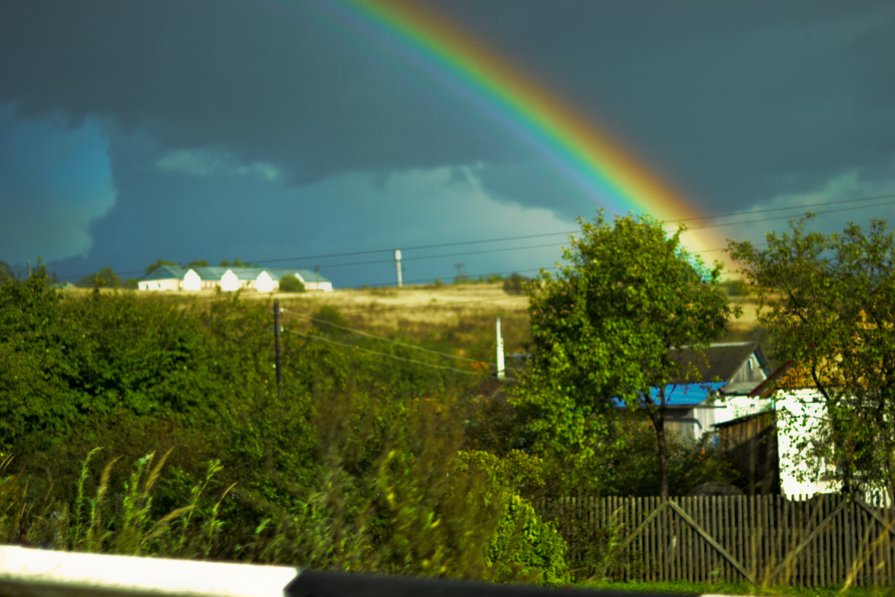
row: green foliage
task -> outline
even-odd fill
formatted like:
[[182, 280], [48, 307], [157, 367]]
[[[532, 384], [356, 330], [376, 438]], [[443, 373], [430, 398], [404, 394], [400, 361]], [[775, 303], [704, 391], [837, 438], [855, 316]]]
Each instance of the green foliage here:
[[279, 290], [283, 292], [305, 292], [305, 284], [294, 275], [285, 275], [279, 279]]
[[160, 511], [154, 502], [156, 487], [171, 450], [156, 461], [154, 452], [147, 454], [133, 461], [130, 473], [116, 479], [116, 468], [119, 458], [110, 459], [102, 468], [98, 478], [94, 476], [94, 460], [100, 449], [94, 448], [83, 458], [76, 484], [77, 490], [71, 502], [51, 494], [41, 495], [33, 491], [27, 482], [22, 482], [20, 475], [4, 474], [12, 459], [0, 462], [0, 539], [4, 542], [22, 541], [42, 544], [54, 549], [136, 555], [162, 555], [185, 557], [204, 557], [208, 555], [223, 526], [216, 516], [220, 501], [228, 493], [229, 488], [216, 503], [204, 495], [210, 479], [221, 468], [212, 461], [204, 480], [192, 486], [192, 498], [188, 504], [166, 512]]
[[743, 297], [749, 294], [749, 285], [747, 281], [742, 279], [730, 279], [720, 283], [720, 284], [726, 291], [730, 297]]
[[[517, 402], [530, 419], [527, 431], [534, 449], [586, 461], [595, 455], [618, 449], [613, 399], [623, 399], [647, 415], [656, 433], [662, 494], [668, 495], [668, 465], [664, 429], [664, 387], [683, 373], [671, 350], [681, 346], [704, 347], [723, 332], [732, 310], [719, 283], [720, 265], [710, 269], [684, 251], [680, 241], [681, 230], [669, 236], [658, 221], [645, 217], [621, 216], [609, 224], [600, 212], [594, 222], [580, 220], [581, 233], [571, 239], [571, 246], [565, 249], [558, 274], [542, 272], [540, 279], [529, 286], [533, 345], [532, 358]], [[650, 391], [659, 387], [658, 397]]]
[[795, 370], [811, 380], [821, 394], [827, 410], [827, 424], [817, 442], [805, 442], [803, 448], [837, 465], [837, 473], [847, 491], [895, 479], [895, 373], [895, 336], [892, 332], [895, 319], [895, 236], [883, 221], [873, 221], [867, 230], [850, 223], [843, 231], [826, 235], [806, 230], [810, 217], [791, 223], [789, 232], [767, 234], [767, 249], [760, 249], [748, 242], [730, 244], [730, 254], [744, 265], [746, 276], [760, 298], [759, 320], [771, 333], [778, 359], [795, 363]]
[[172, 261], [159, 258], [145, 268], [145, 275], [148, 276], [160, 268], [166, 266], [173, 266], [178, 265]]
[[313, 312], [311, 316], [311, 321], [314, 328], [323, 333], [339, 333], [339, 328], [345, 328], [349, 327], [349, 323], [337, 307], [330, 305], [323, 305]]
[[510, 276], [503, 280], [503, 289], [507, 294], [514, 295], [520, 295], [526, 293], [526, 285], [531, 281], [520, 274], [514, 272]]
[[83, 277], [79, 280], [78, 285], [85, 288], [120, 288], [122, 283], [118, 275], [108, 266], [102, 268], [96, 272]]
[[[238, 258], [230, 260], [221, 260], [218, 266], [225, 267], [253, 267], [257, 265], [255, 264], [244, 262]], [[207, 265], [207, 262], [204, 263]]]
[[0, 284], [3, 284], [12, 281], [15, 277], [11, 267], [4, 261], [0, 261]]

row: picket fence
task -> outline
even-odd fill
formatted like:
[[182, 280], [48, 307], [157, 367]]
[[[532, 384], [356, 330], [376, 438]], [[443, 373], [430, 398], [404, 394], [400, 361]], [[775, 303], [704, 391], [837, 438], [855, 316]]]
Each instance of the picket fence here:
[[757, 584], [809, 587], [874, 586], [895, 586], [895, 510], [870, 506], [860, 500], [842, 496], [824, 495], [798, 500], [767, 496], [720, 496], [676, 497], [664, 501], [657, 497], [599, 497], [584, 496], [538, 499], [534, 505], [545, 518], [554, 522], [569, 544], [569, 561], [580, 575], [621, 580], [706, 582], [743, 580]]

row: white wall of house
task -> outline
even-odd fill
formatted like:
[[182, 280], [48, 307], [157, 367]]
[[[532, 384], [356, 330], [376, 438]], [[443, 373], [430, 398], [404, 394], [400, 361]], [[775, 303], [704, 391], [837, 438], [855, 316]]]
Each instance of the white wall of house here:
[[253, 283], [255, 291], [269, 293], [279, 288], [279, 282], [272, 277], [267, 271], [262, 271], [256, 278]]
[[225, 292], [234, 292], [238, 290], [242, 287], [242, 283], [237, 276], [231, 269], [227, 269], [221, 278], [220, 283], [221, 290]]
[[781, 493], [785, 496], [791, 498], [836, 492], [841, 485], [835, 479], [835, 469], [833, 465], [814, 455], [812, 447], [822, 440], [826, 418], [826, 408], [820, 393], [814, 388], [799, 389], [778, 391], [775, 396], [775, 406], [777, 413], [777, 437]]
[[168, 278], [164, 279], [148, 280], [138, 282], [138, 290], [143, 291], [158, 291], [179, 290], [180, 286], [180, 280], [177, 278]]
[[309, 291], [315, 291], [332, 292], [333, 290], [332, 282], [325, 281], [319, 281], [317, 282], [305, 282], [305, 289]]
[[202, 280], [194, 269], [189, 269], [184, 276], [182, 284], [182, 289], [189, 291], [198, 291], [202, 289]]
[[332, 282], [328, 281], [315, 280], [308, 280], [296, 272], [294, 275], [298, 279], [303, 283], [306, 291], [315, 291], [332, 292], [333, 290]]

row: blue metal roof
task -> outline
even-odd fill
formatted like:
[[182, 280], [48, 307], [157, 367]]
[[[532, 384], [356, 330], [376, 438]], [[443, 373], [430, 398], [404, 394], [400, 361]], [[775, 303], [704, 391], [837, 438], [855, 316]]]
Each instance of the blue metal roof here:
[[[703, 403], [717, 391], [726, 385], [726, 382], [702, 382], [700, 383], [678, 384], [669, 384], [665, 386], [665, 391], [666, 405], [673, 407], [681, 407], [696, 406]], [[650, 397], [658, 402], [659, 395], [659, 391], [657, 387], [650, 390]], [[625, 407], [625, 401], [614, 397], [613, 401], [616, 407]]]

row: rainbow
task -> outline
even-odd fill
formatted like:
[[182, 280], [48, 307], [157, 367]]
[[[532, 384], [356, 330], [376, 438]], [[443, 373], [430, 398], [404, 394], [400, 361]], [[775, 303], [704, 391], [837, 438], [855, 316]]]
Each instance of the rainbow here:
[[[437, 14], [412, 0], [345, 0], [347, 6], [359, 17], [394, 38], [403, 46], [417, 53], [443, 77], [447, 76], [460, 84], [516, 134], [561, 168], [600, 205], [617, 212], [647, 213], [662, 221], [675, 222], [698, 219], [702, 216], [682, 198], [625, 151], [623, 147], [597, 128], [591, 120], [578, 113], [559, 97], [485, 44], [482, 40], [469, 35], [442, 14]], [[712, 231], [703, 229], [686, 232], [683, 239], [690, 252], [715, 251], [726, 244], [723, 238]]]

